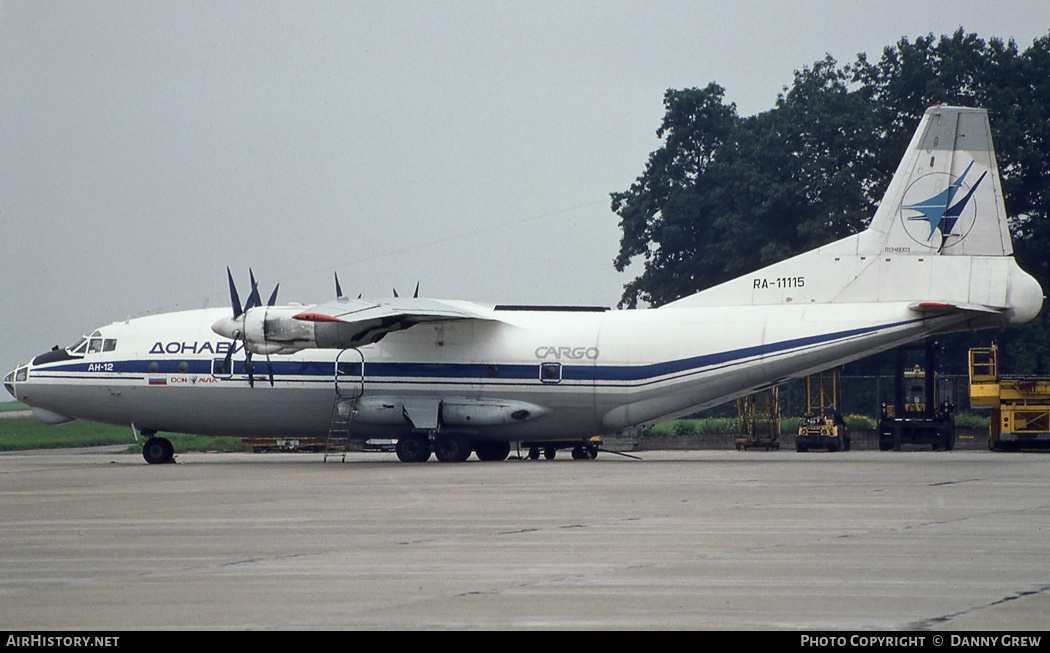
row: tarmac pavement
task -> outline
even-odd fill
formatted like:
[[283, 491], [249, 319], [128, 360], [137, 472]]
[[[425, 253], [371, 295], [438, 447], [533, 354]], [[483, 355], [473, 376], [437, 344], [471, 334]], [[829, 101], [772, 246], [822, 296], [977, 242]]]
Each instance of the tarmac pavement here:
[[322, 463], [320, 454], [180, 454], [175, 465], [147, 466], [140, 457], [106, 450], [0, 454], [0, 628], [17, 630], [252, 629], [744, 629], [997, 630], [1044, 629], [1050, 609], [1050, 455], [920, 451], [824, 453], [707, 451], [642, 452], [640, 462], [603, 453], [594, 462], [572, 460], [402, 464], [391, 454], [350, 453], [345, 463]]

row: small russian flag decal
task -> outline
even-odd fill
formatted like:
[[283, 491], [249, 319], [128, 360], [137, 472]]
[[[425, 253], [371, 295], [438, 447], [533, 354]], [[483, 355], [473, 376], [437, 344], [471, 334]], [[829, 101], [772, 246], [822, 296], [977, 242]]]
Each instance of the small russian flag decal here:
[[166, 385], [166, 377], [149, 377], [148, 381], [149, 385]]

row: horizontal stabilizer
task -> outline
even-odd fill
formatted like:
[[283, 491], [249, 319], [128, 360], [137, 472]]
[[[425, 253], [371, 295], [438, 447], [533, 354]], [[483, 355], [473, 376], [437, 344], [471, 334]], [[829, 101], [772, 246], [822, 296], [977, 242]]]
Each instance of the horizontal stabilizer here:
[[982, 304], [950, 302], [924, 301], [910, 304], [907, 308], [921, 313], [940, 314], [945, 314], [963, 312], [972, 312], [990, 314], [999, 314], [1005, 311], [1005, 308], [988, 306]]

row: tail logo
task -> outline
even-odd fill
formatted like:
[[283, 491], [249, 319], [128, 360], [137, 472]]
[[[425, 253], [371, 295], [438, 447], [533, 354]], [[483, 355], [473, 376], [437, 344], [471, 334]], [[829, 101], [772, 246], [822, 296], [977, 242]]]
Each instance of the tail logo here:
[[[940, 172], [923, 175], [914, 181], [905, 192], [900, 211], [903, 228], [915, 242], [928, 247], [936, 247], [938, 251], [955, 246], [966, 238], [973, 226], [977, 212], [976, 201], [971, 201], [975, 192], [987, 174], [983, 173], [971, 187], [965, 181], [973, 165], [972, 161], [958, 178], [953, 180], [948, 173]], [[934, 236], [937, 232], [941, 233], [939, 241], [935, 241]], [[956, 201], [960, 190], [964, 191], [964, 196]], [[908, 201], [913, 197], [917, 201]]]

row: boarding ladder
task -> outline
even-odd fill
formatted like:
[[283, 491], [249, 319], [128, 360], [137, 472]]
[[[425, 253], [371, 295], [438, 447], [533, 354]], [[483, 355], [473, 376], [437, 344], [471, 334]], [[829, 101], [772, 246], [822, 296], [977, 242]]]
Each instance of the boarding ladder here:
[[345, 455], [349, 446], [357, 402], [363, 392], [364, 384], [364, 360], [359, 350], [354, 348], [343, 350], [336, 356], [334, 376], [334, 395], [329, 428], [324, 451], [324, 463], [329, 456], [341, 454], [341, 462], [345, 462]]
[[333, 402], [330, 424], [324, 451], [324, 462], [330, 456], [341, 454], [341, 462], [345, 462], [345, 455], [348, 448], [355, 410], [356, 402], [356, 397], [344, 397], [336, 396]]

